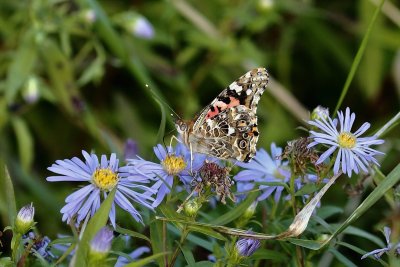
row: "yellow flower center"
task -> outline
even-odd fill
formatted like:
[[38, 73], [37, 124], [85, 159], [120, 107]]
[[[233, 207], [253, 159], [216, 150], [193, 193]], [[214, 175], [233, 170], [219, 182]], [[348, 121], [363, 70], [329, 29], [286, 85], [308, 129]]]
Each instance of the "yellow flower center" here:
[[356, 144], [357, 139], [352, 133], [346, 132], [341, 132], [338, 137], [338, 141], [339, 145], [343, 148], [349, 148], [349, 149], [353, 148]]
[[109, 191], [114, 188], [116, 184], [117, 184], [119, 179], [118, 174], [114, 173], [112, 170], [108, 169], [99, 168], [93, 173], [92, 178], [93, 183], [99, 188], [104, 191]]
[[186, 165], [187, 165], [182, 156], [168, 155], [167, 155], [165, 159], [162, 161], [162, 165], [164, 169], [167, 173], [171, 175], [175, 175], [185, 169]]

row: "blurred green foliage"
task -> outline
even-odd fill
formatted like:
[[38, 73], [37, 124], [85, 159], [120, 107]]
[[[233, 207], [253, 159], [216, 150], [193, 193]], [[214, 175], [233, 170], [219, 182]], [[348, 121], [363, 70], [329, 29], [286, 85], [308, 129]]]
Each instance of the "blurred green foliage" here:
[[[72, 187], [49, 184], [44, 180], [49, 174], [46, 170], [55, 160], [79, 156], [82, 149], [105, 153], [116, 152], [122, 156], [125, 142], [128, 138], [137, 141], [140, 155], [151, 157], [153, 145], [160, 141], [157, 135], [161, 119], [160, 107], [151, 95], [156, 95], [171, 106], [174, 111], [184, 118], [190, 118], [234, 80], [253, 67], [264, 66], [275, 79], [269, 87], [285, 94], [282, 99], [266, 92], [260, 102], [258, 111], [261, 135], [258, 147], [268, 147], [273, 141], [282, 145], [303, 133], [295, 128], [303, 123], [301, 114], [319, 104], [334, 109], [358, 47], [376, 6], [372, 0], [340, 1], [283, 0], [187, 1], [180, 0], [158, 1], [31, 0], [11, 1], [2, 0], [0, 7], [0, 156], [7, 164], [14, 184], [18, 207], [32, 201], [38, 209], [36, 219], [49, 237], [65, 231], [66, 227], [61, 221], [59, 210]], [[359, 121], [370, 121], [376, 130], [399, 110], [400, 85], [398, 72], [400, 39], [399, 21], [383, 12], [376, 23], [359, 68], [342, 107], [349, 106], [356, 112]], [[395, 128], [386, 138], [386, 158], [382, 165], [384, 174], [399, 162], [399, 129]], [[380, 206], [357, 223], [368, 229], [382, 220], [390, 221], [384, 202]], [[145, 16], [154, 28], [153, 38], [142, 38], [133, 32], [134, 23], [139, 16]], [[339, 184], [326, 200], [342, 206], [348, 198]], [[1, 202], [1, 229], [10, 223]], [[294, 99], [299, 106], [297, 110], [290, 109], [287, 99]], [[167, 134], [173, 129], [171, 117], [167, 116]]]

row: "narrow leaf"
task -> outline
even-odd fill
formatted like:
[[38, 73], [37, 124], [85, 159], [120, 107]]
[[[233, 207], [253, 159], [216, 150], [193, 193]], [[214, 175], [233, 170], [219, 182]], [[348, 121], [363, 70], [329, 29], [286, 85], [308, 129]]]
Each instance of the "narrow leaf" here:
[[341, 253], [335, 249], [331, 248], [328, 250], [341, 262], [346, 266], [349, 267], [357, 267], [357, 266]]
[[21, 43], [12, 58], [12, 62], [8, 70], [6, 84], [6, 96], [7, 102], [13, 101], [16, 95], [28, 78], [31, 73], [37, 57], [37, 53], [35, 45], [34, 36], [34, 31], [25, 33]]
[[26, 170], [29, 170], [33, 160], [34, 150], [33, 139], [30, 132], [28, 127], [24, 120], [20, 118], [15, 116], [11, 120], [13, 127], [17, 140], [18, 145], [19, 157], [21, 162], [21, 166]]
[[101, 228], [105, 226], [108, 220], [111, 207], [114, 200], [115, 195], [116, 191], [115, 187], [101, 205], [99, 209], [93, 216], [89, 221], [80, 241], [76, 253], [75, 266], [87, 266], [87, 258], [89, 250], [90, 243], [96, 234]]
[[[165, 237], [163, 229], [165, 222], [164, 222], [156, 220], [150, 223], [150, 236], [152, 249], [153, 253], [158, 254], [166, 255], [165, 254], [166, 247], [164, 250], [164, 245]], [[159, 266], [167, 266], [167, 258], [165, 257], [157, 257], [157, 262]]]
[[[4, 203], [6, 210], [4, 210], [5, 214], [4, 214], [3, 218], [8, 218], [4, 221], [4, 225], [14, 225], [14, 220], [17, 214], [15, 198], [14, 190], [13, 186], [12, 181], [7, 168], [4, 163], [2, 159], [0, 158], [0, 199], [1, 203]], [[1, 210], [1, 213], [3, 213], [3, 210]]]
[[117, 225], [115, 231], [121, 234], [127, 235], [138, 238], [143, 239], [150, 243], [151, 243], [150, 239], [146, 236], [137, 232], [135, 232], [131, 230], [123, 228]]
[[[145, 265], [149, 263], [159, 258], [160, 258], [165, 255], [169, 253], [165, 252], [166, 253], [158, 253], [146, 258], [130, 263], [124, 266], [127, 267], [138, 267], [147, 266]], [[167, 265], [163, 265], [161, 266], [165, 266]]]
[[371, 193], [357, 208], [347, 219], [344, 223], [340, 225], [332, 235], [324, 242], [323, 246], [325, 246], [335, 237], [343, 231], [352, 223], [365, 213], [370, 210], [370, 207], [376, 203], [379, 199], [383, 197], [385, 193], [397, 183], [400, 181], [400, 164], [398, 164], [389, 174]]
[[188, 266], [192, 267], [195, 263], [195, 261], [192, 251], [186, 246], [182, 247], [181, 246], [181, 250], [188, 265]]
[[224, 225], [236, 219], [242, 215], [246, 210], [255, 200], [258, 195], [258, 193], [254, 192], [250, 194], [249, 193], [248, 197], [237, 206], [235, 208], [219, 217], [211, 222], [210, 221], [211, 224], [220, 225]]

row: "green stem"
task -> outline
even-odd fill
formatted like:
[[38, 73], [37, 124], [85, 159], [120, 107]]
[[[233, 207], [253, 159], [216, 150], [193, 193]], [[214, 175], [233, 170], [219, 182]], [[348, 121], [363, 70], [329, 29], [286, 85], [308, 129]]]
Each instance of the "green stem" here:
[[184, 225], [182, 232], [182, 234], [179, 243], [174, 252], [172, 256], [169, 264], [167, 265], [173, 267], [178, 256], [180, 250], [189, 233], [188, 229], [188, 225]]
[[377, 131], [375, 135], [379, 137], [386, 133], [390, 127], [394, 126], [394, 124], [398, 122], [400, 119], [400, 112], [399, 112], [391, 119]]
[[17, 233], [14, 232], [14, 234], [11, 241], [12, 256], [12, 260], [15, 262], [17, 262], [20, 256], [20, 244], [22, 236], [21, 234]]
[[363, 39], [352, 64], [350, 71], [348, 75], [343, 89], [335, 109], [333, 113], [334, 117], [340, 107], [348, 91], [350, 85], [354, 77], [360, 63], [372, 31], [373, 25], [374, 25], [379, 13], [380, 13], [382, 6], [385, 1], [386, 0], [381, 0], [379, 5], [375, 11], [371, 20], [368, 26], [366, 33], [363, 38]]

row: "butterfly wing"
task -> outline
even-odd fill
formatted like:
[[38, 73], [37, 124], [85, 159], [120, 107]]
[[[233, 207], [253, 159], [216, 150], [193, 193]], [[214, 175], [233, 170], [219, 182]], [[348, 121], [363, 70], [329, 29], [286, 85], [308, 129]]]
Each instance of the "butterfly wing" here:
[[205, 108], [199, 113], [193, 126], [193, 130], [198, 130], [208, 119], [214, 119], [218, 114], [227, 109], [241, 105], [246, 107], [256, 113], [258, 103], [262, 94], [265, 90], [269, 80], [269, 76], [267, 70], [264, 68], [255, 68], [237, 79], [226, 88]]
[[194, 152], [202, 153], [223, 159], [231, 159], [246, 162], [250, 161], [255, 156], [257, 143], [259, 134], [257, 126], [257, 117], [254, 111], [244, 105], [238, 105], [221, 111], [211, 119], [205, 120], [205, 123], [200, 126], [198, 130], [193, 132], [189, 137], [189, 142], [191, 145]]

